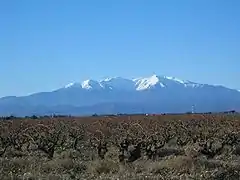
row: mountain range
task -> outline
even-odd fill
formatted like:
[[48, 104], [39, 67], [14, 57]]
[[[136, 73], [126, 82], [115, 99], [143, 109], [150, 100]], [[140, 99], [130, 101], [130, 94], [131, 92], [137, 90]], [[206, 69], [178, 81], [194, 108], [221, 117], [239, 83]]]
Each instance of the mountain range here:
[[17, 96], [11, 96], [0, 98], [0, 116], [7, 116], [12, 115], [17, 116], [42, 115], [58, 114], [67, 115], [81, 115], [102, 114], [129, 113], [183, 113], [192, 111], [192, 106], [194, 106], [196, 112], [215, 112], [233, 110], [240, 110], [240, 91], [222, 86], [197, 83], [191, 81], [177, 79], [179, 78], [165, 76], [151, 75], [153, 76], [133, 79], [129, 79], [118, 77], [109, 78], [99, 81], [91, 80], [87, 80], [77, 83], [71, 83], [59, 89], [49, 92], [43, 92], [37, 93], [27, 96], [15, 97]]

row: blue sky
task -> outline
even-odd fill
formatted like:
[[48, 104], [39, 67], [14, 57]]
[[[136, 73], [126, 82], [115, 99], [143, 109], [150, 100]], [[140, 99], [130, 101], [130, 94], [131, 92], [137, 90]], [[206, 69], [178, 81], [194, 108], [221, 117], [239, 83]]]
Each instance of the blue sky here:
[[49, 91], [60, 87], [73, 81], [80, 81], [91, 78], [96, 80], [111, 76], [133, 77], [148, 76], [152, 74], [167, 75], [203, 83], [220, 84], [233, 88], [240, 89], [240, 10], [240, 0], [181, 0], [123, 0], [119, 1], [107, 0], [35, 0], [8, 0], [0, 2], [0, 80], [1, 84], [0, 96], [15, 95], [23, 95], [40, 91]]

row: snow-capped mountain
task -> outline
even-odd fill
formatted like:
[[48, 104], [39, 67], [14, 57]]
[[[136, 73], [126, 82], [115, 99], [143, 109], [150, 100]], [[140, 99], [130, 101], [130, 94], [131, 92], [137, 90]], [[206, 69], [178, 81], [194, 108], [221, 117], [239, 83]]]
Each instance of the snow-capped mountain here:
[[71, 83], [65, 86], [65, 88], [78, 88], [96, 90], [102, 89], [117, 90], [127, 90], [131, 91], [133, 90], [142, 91], [158, 87], [161, 88], [180, 87], [189, 87], [191, 88], [202, 87], [205, 85], [203, 84], [195, 83], [190, 81], [182, 80], [179, 79], [174, 77], [153, 75], [149, 77], [131, 79], [127, 79], [119, 77], [109, 78], [100, 81], [90, 80], [86, 80], [81, 83]]
[[191, 111], [192, 104], [196, 106], [196, 111], [201, 112], [208, 111], [215, 111], [240, 110], [240, 91], [220, 86], [196, 83], [191, 81], [178, 79], [174, 77], [153, 75], [152, 76], [139, 78], [129, 79], [118, 77], [107, 78], [99, 81], [93, 80], [86, 80], [82, 82], [77, 82], [71, 83], [61, 88], [51, 92], [45, 92], [33, 94], [29, 96], [19, 97], [8, 97], [0, 98], [0, 115], [28, 115], [35, 114], [40, 115], [52, 113], [61, 114], [83, 115], [97, 113], [142, 113], [177, 112], [184, 112]]

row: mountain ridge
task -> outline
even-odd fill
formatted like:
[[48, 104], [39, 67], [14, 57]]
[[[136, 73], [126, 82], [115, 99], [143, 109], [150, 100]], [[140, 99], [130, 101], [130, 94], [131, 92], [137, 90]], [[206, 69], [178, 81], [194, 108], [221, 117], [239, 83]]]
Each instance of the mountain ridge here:
[[197, 83], [187, 80], [182, 80], [174, 77], [164, 76], [158, 76], [154, 74], [154, 75], [147, 77], [128, 79], [119, 77], [107, 78], [99, 81], [93, 80], [87, 80], [75, 83], [71, 83], [61, 88], [48, 92], [35, 93], [28, 96], [22, 96], [18, 97], [12, 96], [0, 98], [0, 115], [11, 115], [11, 114], [24, 116], [33, 114], [44, 115], [50, 113], [82, 115], [94, 113], [102, 114], [111, 113], [145, 113], [170, 112], [175, 113], [191, 111], [192, 105], [195, 105], [198, 112], [211, 111], [217, 111], [240, 110], [240, 94], [239, 90], [232, 89], [222, 86]]
[[[186, 80], [182, 80], [178, 78], [169, 76], [161, 76], [154, 74], [154, 75], [147, 77], [134, 78], [130, 79], [126, 78], [118, 77], [107, 78], [99, 81], [91, 79], [85, 80], [81, 82], [78, 82], [70, 83], [63, 88], [72, 88], [76, 87], [77, 88], [90, 89], [94, 89], [96, 86], [98, 90], [99, 88], [100, 87], [104, 89], [108, 88], [111, 89], [116, 86], [112, 85], [114, 84], [118, 84], [118, 88], [122, 84], [121, 89], [123, 85], [132, 86], [132, 90], [145, 90], [150, 88], [156, 85], [160, 85], [162, 88], [167, 87], [166, 83], [167, 85], [170, 82], [185, 86], [186, 87], [200, 87], [206, 85], [210, 85], [210, 84], [197, 83], [192, 81]], [[220, 85], [211, 85], [213, 86], [222, 86]]]

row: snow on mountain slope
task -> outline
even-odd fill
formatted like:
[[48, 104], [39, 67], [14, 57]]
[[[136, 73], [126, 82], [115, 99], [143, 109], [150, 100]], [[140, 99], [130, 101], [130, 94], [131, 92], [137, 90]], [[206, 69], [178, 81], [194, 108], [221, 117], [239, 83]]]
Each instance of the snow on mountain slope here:
[[164, 76], [165, 79], [171, 80], [177, 82], [181, 84], [185, 84], [190, 82], [188, 81], [182, 80], [174, 77]]
[[134, 90], [135, 88], [135, 84], [133, 80], [132, 82], [132, 80], [119, 77], [114, 77], [112, 78], [108, 78], [100, 81], [100, 85], [101, 83], [103, 87], [111, 89], [126, 90]]
[[203, 84], [196, 83], [186, 80], [182, 80], [174, 77], [166, 76], [161, 76], [153, 75], [153, 76], [146, 78], [139, 78], [134, 80], [136, 83], [136, 90], [145, 90], [149, 89], [153, 87], [157, 87], [157, 86], [161, 88], [178, 88], [180, 87], [185, 88], [183, 87], [192, 88], [202, 87], [205, 85]]
[[81, 87], [81, 83], [70, 83], [68, 84], [63, 88], [67, 88], [65, 89], [70, 88], [77, 87]]
[[166, 86], [164, 84], [160, 82], [160, 78], [158, 76], [154, 75], [153, 76], [146, 78], [141, 78], [132, 80], [136, 83], [136, 90], [144, 90], [148, 89], [157, 85], [161, 85], [159, 86], [164, 87]]
[[174, 84], [181, 85], [181, 86], [193, 88], [202, 87], [205, 85], [203, 84], [201, 84], [193, 82], [186, 80], [182, 80], [175, 77], [163, 76], [162, 80], [165, 84], [169, 86], [174, 83]]
[[108, 78], [100, 81], [90, 80], [86, 80], [80, 83], [71, 83], [65, 86], [65, 88], [81, 88], [87, 90], [99, 90], [103, 89], [108, 90], [117, 90], [138, 91], [143, 91], [148, 90], [152, 88], [201, 88], [210, 85], [197, 83], [190, 81], [186, 80], [182, 80], [175, 77], [166, 76], [162, 76], [152, 75], [153, 76], [138, 78], [133, 79], [129, 79], [118, 77]]
[[100, 82], [92, 80], [86, 80], [81, 83], [83, 84], [81, 84], [83, 89], [101, 89], [105, 87], [100, 83]]
[[80, 88], [89, 90], [90, 89], [101, 89], [105, 87], [100, 83], [100, 82], [92, 80], [86, 80], [81, 83], [70, 83], [64, 87], [65, 89], [72, 88]]

